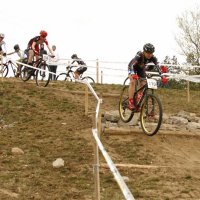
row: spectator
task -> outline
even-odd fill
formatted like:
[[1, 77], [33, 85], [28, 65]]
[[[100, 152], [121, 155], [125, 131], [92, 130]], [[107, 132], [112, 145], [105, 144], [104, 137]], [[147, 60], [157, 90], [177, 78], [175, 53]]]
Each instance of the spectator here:
[[39, 55], [42, 57], [43, 54], [47, 54], [47, 52], [44, 48], [44, 44], [42, 44], [44, 43], [40, 44], [40, 48]]
[[[56, 47], [54, 44], [52, 47], [52, 50], [54, 57], [50, 57], [50, 62], [52, 62], [56, 63], [59, 59], [59, 55], [56, 49]], [[52, 72], [56, 74], [50, 74], [50, 80], [56, 80], [57, 65], [55, 64], [51, 65], [49, 65], [51, 73]]]

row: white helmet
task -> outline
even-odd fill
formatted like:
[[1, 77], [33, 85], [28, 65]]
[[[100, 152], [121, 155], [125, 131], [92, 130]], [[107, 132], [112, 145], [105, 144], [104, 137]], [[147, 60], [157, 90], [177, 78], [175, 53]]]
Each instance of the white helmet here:
[[0, 37], [3, 38], [5, 37], [5, 34], [1, 33], [0, 32]]

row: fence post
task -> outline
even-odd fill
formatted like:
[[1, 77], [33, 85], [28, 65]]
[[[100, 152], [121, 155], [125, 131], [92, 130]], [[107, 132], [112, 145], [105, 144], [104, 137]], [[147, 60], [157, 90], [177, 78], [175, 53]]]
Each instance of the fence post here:
[[[95, 200], [100, 200], [100, 182], [99, 167], [100, 166], [99, 159], [99, 149], [98, 145], [94, 140], [94, 174], [95, 190]], [[101, 114], [100, 114], [101, 112], [99, 111], [99, 114], [97, 123], [98, 137], [100, 137], [101, 123]]]
[[188, 80], [187, 82], [187, 98], [188, 104], [190, 101], [190, 84]]
[[86, 84], [85, 91], [85, 115], [88, 115], [88, 87]]
[[103, 71], [101, 71], [101, 84], [103, 84]]
[[96, 83], [99, 83], [99, 60], [97, 58], [96, 63]]

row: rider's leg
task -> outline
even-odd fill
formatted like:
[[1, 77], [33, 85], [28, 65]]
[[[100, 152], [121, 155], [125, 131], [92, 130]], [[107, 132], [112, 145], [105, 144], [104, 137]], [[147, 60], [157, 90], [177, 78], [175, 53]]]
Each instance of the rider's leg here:
[[134, 104], [133, 97], [135, 90], [135, 82], [136, 80], [131, 77], [133, 76], [129, 75], [130, 82], [129, 87], [129, 106], [128, 104], [129, 108], [130, 109], [134, 109], [135, 108]]
[[34, 55], [34, 51], [31, 49], [29, 49], [28, 54], [28, 64], [32, 64], [33, 59]]

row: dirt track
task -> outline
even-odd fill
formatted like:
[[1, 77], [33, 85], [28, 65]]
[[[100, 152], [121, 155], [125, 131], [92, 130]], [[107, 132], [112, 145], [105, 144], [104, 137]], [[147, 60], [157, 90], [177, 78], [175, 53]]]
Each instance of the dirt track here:
[[[1, 112], [2, 112], [0, 126], [5, 128], [0, 128], [0, 196], [2, 200], [19, 199], [47, 199], [88, 200], [93, 199], [94, 190], [93, 169], [93, 139], [91, 131], [92, 125], [91, 117], [84, 117], [84, 97], [80, 94], [73, 94], [51, 89], [46, 90], [22, 83], [17, 83], [13, 82], [5, 82], [0, 92]], [[183, 133], [161, 132], [151, 138], [140, 132], [132, 130], [119, 134], [106, 132], [100, 137], [113, 162], [117, 164], [121, 175], [129, 178], [128, 185], [136, 200], [169, 200], [173, 199], [184, 200], [195, 200], [200, 199], [200, 137], [187, 133]], [[100, 169], [101, 191], [101, 200], [122, 200], [123, 196], [109, 169], [102, 166]], [[103, 99], [102, 110], [110, 110], [115, 109], [118, 105], [118, 97], [107, 97]], [[65, 167], [57, 170], [52, 168], [52, 163], [57, 157], [62, 157], [65, 161]], [[21, 156], [13, 156], [10, 148], [18, 146], [26, 153]], [[94, 110], [96, 103], [92, 97], [90, 97], [90, 110]], [[105, 164], [104, 158], [100, 156], [101, 164]], [[105, 86], [106, 90], [114, 91], [113, 86], [109, 89]], [[64, 87], [73, 88], [72, 84]], [[168, 103], [164, 104], [166, 111]], [[128, 166], [120, 166], [119, 164], [123, 164]], [[101, 91], [103, 87], [99, 86]], [[176, 107], [178, 110], [179, 103]], [[84, 90], [84, 87], [79, 89]]]

